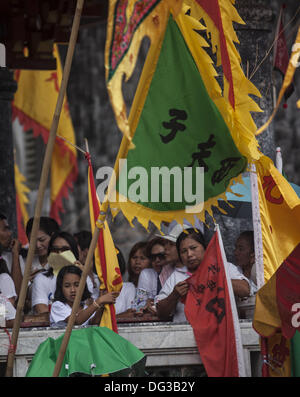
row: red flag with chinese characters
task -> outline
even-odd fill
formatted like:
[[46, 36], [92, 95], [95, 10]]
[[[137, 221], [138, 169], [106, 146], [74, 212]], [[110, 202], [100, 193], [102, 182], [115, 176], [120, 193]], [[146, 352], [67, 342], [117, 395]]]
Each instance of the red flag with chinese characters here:
[[[95, 264], [98, 276], [100, 280], [101, 284], [100, 288], [108, 291], [106, 292], [114, 292], [112, 291], [120, 292], [123, 284], [121, 273], [117, 256], [117, 252], [113, 242], [107, 222], [105, 221], [103, 226], [100, 230], [98, 241], [95, 251]], [[91, 226], [92, 234], [94, 232], [100, 211], [100, 203], [97, 197], [90, 155], [87, 153], [88, 169], [88, 183], [89, 203]], [[104, 311], [101, 319], [100, 326], [105, 326], [118, 334], [114, 304], [109, 305], [105, 305]]]
[[195, 338], [202, 361], [209, 377], [234, 377], [243, 376], [242, 362], [240, 345], [237, 340], [237, 331], [240, 332], [239, 328], [238, 319], [234, 319], [234, 312], [236, 315], [236, 308], [232, 306], [232, 300], [230, 290], [233, 287], [228, 285], [224, 261], [220, 246], [218, 233], [216, 232], [210, 242], [206, 250], [205, 256], [201, 264], [197, 270], [187, 281], [190, 286], [186, 299], [185, 306], [185, 314], [193, 329]]

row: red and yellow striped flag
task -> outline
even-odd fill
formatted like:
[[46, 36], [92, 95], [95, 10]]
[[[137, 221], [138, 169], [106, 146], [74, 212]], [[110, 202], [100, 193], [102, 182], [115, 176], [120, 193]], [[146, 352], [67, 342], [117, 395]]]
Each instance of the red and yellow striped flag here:
[[[19, 70], [15, 72], [15, 78], [18, 83], [18, 88], [14, 98], [12, 109], [13, 119], [18, 118], [23, 127], [24, 131], [31, 129], [33, 130], [34, 137], [41, 136], [46, 144], [47, 143], [58, 96], [60, 83], [62, 79], [62, 69], [57, 47], [54, 45], [54, 55], [57, 60], [57, 70]], [[73, 184], [76, 179], [78, 174], [76, 149], [57, 136], [54, 147], [51, 165], [51, 201], [50, 216], [54, 218], [59, 224], [61, 223], [60, 212], [63, 212], [63, 206], [62, 199], [67, 197], [69, 190], [73, 188]], [[57, 131], [57, 135], [61, 136], [72, 144], [75, 144], [75, 135], [68, 107], [67, 99], [65, 97]]]
[[[95, 251], [95, 262], [97, 273], [101, 283], [100, 289], [104, 289], [110, 292], [120, 292], [123, 283], [118, 261], [116, 249], [108, 226], [107, 221], [105, 221], [102, 227], [100, 227], [99, 239]], [[91, 228], [93, 234], [97, 223], [96, 222], [100, 213], [100, 203], [96, 193], [93, 172], [90, 155], [87, 153], [86, 157], [88, 162], [88, 184], [89, 204]], [[101, 319], [100, 326], [104, 326], [118, 333], [114, 304], [109, 305], [106, 305]]]

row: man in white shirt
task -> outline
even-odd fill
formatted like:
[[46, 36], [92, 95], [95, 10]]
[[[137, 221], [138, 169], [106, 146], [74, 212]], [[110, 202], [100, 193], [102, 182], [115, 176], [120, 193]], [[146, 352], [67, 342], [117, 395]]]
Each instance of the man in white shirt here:
[[2, 256], [6, 263], [10, 274], [15, 284], [16, 291], [19, 296], [21, 287], [23, 275], [24, 273], [25, 263], [21, 255], [19, 255], [21, 244], [18, 240], [13, 238], [11, 229], [8, 224], [6, 216], [0, 213], [0, 243], [3, 249]]

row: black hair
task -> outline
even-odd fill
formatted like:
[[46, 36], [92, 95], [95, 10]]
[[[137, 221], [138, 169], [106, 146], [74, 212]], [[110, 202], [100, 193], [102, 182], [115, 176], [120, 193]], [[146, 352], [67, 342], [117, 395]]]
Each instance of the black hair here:
[[[64, 303], [66, 302], [66, 299], [63, 294], [63, 280], [65, 275], [70, 273], [71, 274], [77, 274], [80, 278], [82, 274], [82, 270], [78, 267], [74, 265], [70, 265], [68, 266], [64, 266], [59, 272], [57, 276], [56, 283], [56, 289], [54, 295], [54, 301], [60, 301]], [[81, 301], [85, 301], [85, 300], [90, 298], [91, 294], [88, 289], [86, 283], [85, 286], [82, 296]]]
[[146, 250], [147, 246], [147, 242], [145, 241], [141, 241], [134, 244], [129, 253], [127, 265], [128, 275], [128, 281], [131, 282], [135, 283], [136, 280], [135, 279], [136, 277], [132, 271], [131, 266], [131, 260], [137, 251], [141, 249], [146, 257], [147, 255]]
[[[50, 236], [55, 232], [61, 231], [60, 230], [60, 228], [56, 220], [50, 217], [40, 217], [39, 230], [41, 230], [45, 233]], [[26, 225], [26, 235], [28, 239], [31, 233], [33, 225], [34, 218], [33, 217], [28, 220], [28, 221]]]
[[7, 220], [7, 218], [4, 214], [0, 213], [0, 220]]
[[199, 243], [206, 249], [206, 244], [203, 233], [198, 229], [192, 228], [187, 228], [189, 229], [185, 229], [178, 237], [176, 241], [176, 246], [179, 257], [181, 260], [180, 253], [180, 246], [182, 241], [189, 237], [193, 239]]
[[88, 249], [90, 245], [92, 238], [92, 234], [91, 232], [86, 230], [83, 230], [78, 232], [73, 235], [76, 240], [78, 244], [82, 251], [83, 250]]
[[[68, 243], [70, 247], [70, 249], [73, 253], [77, 261], [78, 259], [79, 261], [79, 253], [76, 241], [72, 234], [69, 233], [64, 231], [57, 231], [59, 232], [54, 232], [51, 236], [48, 247], [48, 256], [50, 255], [53, 243], [55, 239], [59, 237], [65, 239]], [[46, 277], [53, 277], [53, 268], [51, 267], [43, 273]]]
[[64, 231], [60, 231], [58, 232], [54, 232], [51, 236], [49, 243], [48, 250], [48, 256], [51, 252], [51, 250], [54, 242], [56, 238], [61, 238], [65, 239], [68, 243], [70, 247], [70, 249], [73, 253], [77, 261], [78, 259], [79, 261], [79, 253], [76, 240], [75, 239], [71, 233]]
[[248, 230], [241, 232], [238, 238], [245, 238], [248, 242], [251, 248], [251, 252], [254, 252], [255, 248], [254, 241], [254, 232], [251, 230]]
[[121, 275], [125, 275], [124, 274], [126, 270], [126, 263], [123, 255], [120, 249], [117, 246], [115, 247], [118, 252], [117, 256], [118, 260], [119, 267], [120, 269]]
[[9, 274], [9, 272], [6, 261], [1, 257], [0, 260], [0, 274], [5, 273]]
[[9, 275], [9, 271], [8, 270], [6, 261], [1, 257], [2, 253], [4, 250], [2, 245], [0, 243], [0, 274], [4, 273], [8, 273]]
[[147, 243], [147, 244], [145, 252], [147, 257], [150, 258], [151, 253], [153, 246], [158, 245], [165, 246], [166, 244], [166, 240], [160, 237], [156, 237], [152, 239]]

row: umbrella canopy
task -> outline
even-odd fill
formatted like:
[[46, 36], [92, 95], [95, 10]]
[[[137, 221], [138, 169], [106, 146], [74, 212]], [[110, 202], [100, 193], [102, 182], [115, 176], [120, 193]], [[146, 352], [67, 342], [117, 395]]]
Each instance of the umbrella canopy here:
[[[231, 190], [235, 193], [242, 196], [237, 196], [232, 193], [226, 193], [226, 198], [233, 207], [229, 205], [223, 200], [218, 200], [219, 206], [228, 213], [226, 215], [235, 218], [245, 218], [249, 219], [252, 218], [251, 188], [249, 176], [243, 176], [243, 180], [244, 184], [236, 183], [232, 185]], [[289, 183], [293, 188], [298, 196], [300, 198], [300, 186], [293, 183]], [[220, 214], [221, 212], [218, 208], [214, 208], [215, 213]]]
[[[59, 376], [62, 377], [67, 377], [78, 373], [93, 376], [97, 375], [110, 374], [121, 376], [129, 375], [134, 370], [134, 376], [141, 376], [145, 374], [144, 370], [146, 358], [141, 351], [128, 341], [116, 333], [105, 327], [94, 326], [85, 328], [73, 329], [71, 335]], [[50, 338], [40, 344], [26, 373], [26, 377], [51, 377], [53, 373], [59, 351], [64, 335], [56, 339]]]

